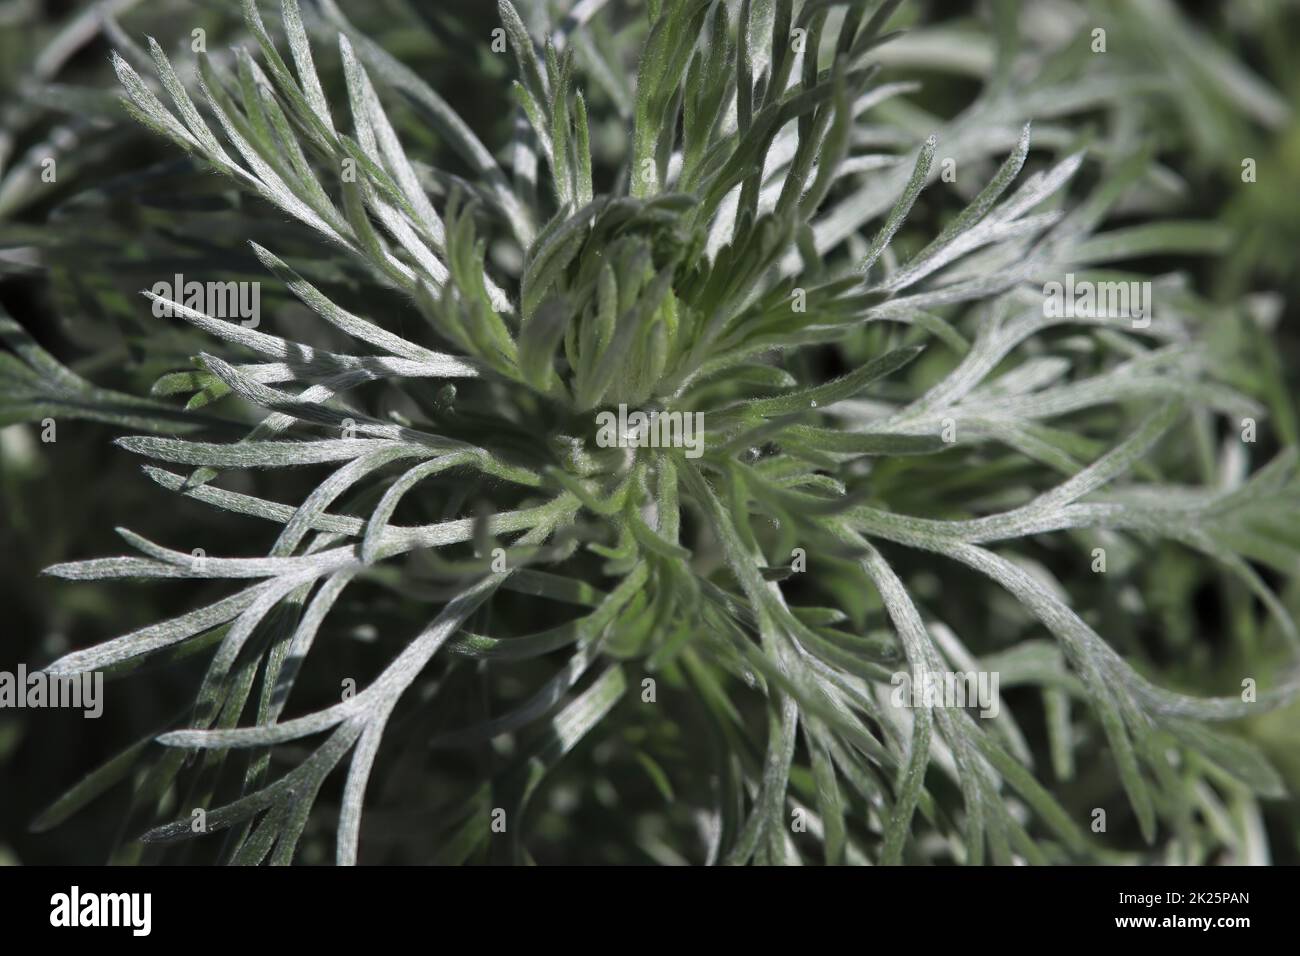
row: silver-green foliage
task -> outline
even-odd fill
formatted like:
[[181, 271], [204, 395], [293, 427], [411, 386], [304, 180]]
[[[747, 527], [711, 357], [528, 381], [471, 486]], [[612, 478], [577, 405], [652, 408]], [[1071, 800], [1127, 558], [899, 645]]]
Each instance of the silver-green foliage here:
[[[1121, 319], [1045, 316], [1042, 283], [1059, 277], [1134, 278], [1108, 265], [1151, 253], [1216, 253], [1229, 238], [1214, 224], [1170, 222], [1107, 228], [1117, 204], [1160, 175], [1140, 141], [1074, 133], [1071, 113], [1121, 107], [1122, 88], [1017, 71], [1014, 29], [998, 38], [985, 91], [949, 123], [905, 105], [914, 85], [878, 79], [899, 2], [652, 1], [635, 77], [619, 75], [623, 45], [587, 33], [607, 4], [585, 0], [542, 43], [507, 0], [499, 14], [517, 65], [518, 132], [506, 167], [423, 80], [322, 0], [305, 23], [296, 0], [283, 0], [280, 46], [247, 0], [246, 27], [261, 56], [238, 50], [233, 71], [202, 57], [189, 84], [151, 41], [160, 89], [121, 57], [114, 63], [138, 119], [307, 229], [417, 307], [429, 346], [343, 308], [273, 252], [255, 244], [256, 257], [311, 313], [356, 344], [344, 353], [171, 305], [215, 342], [197, 368], [160, 379], [157, 394], [196, 393], [192, 405], [239, 398], [265, 415], [232, 443], [159, 436], [122, 438], [163, 489], [283, 528], [264, 558], [194, 557], [122, 531], [137, 555], [55, 565], [54, 576], [229, 579], [233, 593], [208, 606], [56, 660], [52, 673], [130, 668], [147, 656], [212, 649], [192, 714], [158, 739], [172, 751], [151, 765], [134, 798], [144, 808], [178, 783], [186, 753], [202, 750], [208, 797], [230, 750], [253, 749], [238, 797], [207, 814], [208, 830], [234, 828], [228, 860], [290, 863], [327, 775], [347, 763], [336, 841], [339, 863], [356, 861], [366, 790], [390, 717], [436, 656], [505, 667], [558, 652], [568, 659], [521, 704], [476, 726], [427, 729], [441, 743], [471, 745], [535, 730], [490, 784], [495, 803], [520, 814], [545, 774], [649, 675], [699, 700], [722, 742], [704, 861], [792, 862], [808, 852], [788, 824], [801, 811], [827, 862], [1127, 860], [1060, 799], [1082, 741], [1103, 739], [1144, 838], [1196, 857], [1196, 820], [1220, 808], [1211, 783], [1241, 800], [1280, 795], [1283, 783], [1250, 743], [1206, 726], [1290, 703], [1296, 682], [1262, 688], [1257, 700], [1178, 694], [1139, 673], [1037, 557], [1036, 541], [1085, 566], [1096, 542], [1132, 555], [1171, 541], [1239, 580], [1273, 617], [1266, 633], [1290, 654], [1300, 641], [1290, 614], [1255, 565], [1295, 572], [1300, 485], [1294, 453], [1210, 483], [1169, 447], [1171, 436], [1214, 450], [1216, 424], [1266, 416], [1258, 402], [1217, 381], [1203, 331], [1212, 311], [1176, 276], [1155, 277], [1159, 309], [1146, 330]], [[319, 711], [283, 717], [298, 671], [348, 587], [365, 580], [427, 607], [427, 625], [358, 693]], [[1041, 698], [1053, 769], [1036, 768], [1022, 724], [1037, 712], [1007, 708], [993, 721], [941, 706], [902, 711], [889, 705], [891, 677], [904, 663], [915, 678], [943, 670], [990, 669]], [[705, 414], [706, 451], [600, 449], [593, 441], [595, 412], [619, 405]], [[393, 524], [401, 502], [437, 475], [489, 487], [494, 513], [418, 525]], [[120, 407], [122, 426], [174, 432], [172, 406], [100, 394], [21, 343], [34, 374], [59, 385], [48, 401]], [[578, 617], [534, 633], [501, 637], [470, 629], [504, 595], [534, 594], [579, 607]], [[406, 151], [386, 104], [404, 104], [475, 174], [430, 198], [431, 168]], [[991, 646], [969, 607], [948, 609], [916, 569], [984, 578], [986, 613], [1018, 625], [1022, 638]], [[220, 488], [222, 471], [318, 466], [332, 469], [299, 504]], [[907, 244], [945, 158], [984, 177], [927, 242]], [[423, 396], [452, 378], [463, 386], [397, 414], [371, 414], [353, 392], [373, 382]], [[632, 133], [605, 192], [592, 142], [622, 109]], [[448, 857], [467, 858], [492, 837], [485, 802], [455, 832]], [[139, 746], [54, 808], [60, 817], [130, 769]], [[449, 550], [432, 590], [410, 576], [410, 554]], [[321, 737], [294, 768], [273, 777], [269, 749]], [[331, 102], [315, 65], [332, 55], [341, 66], [348, 101]], [[192, 837], [188, 814], [145, 833], [146, 842]], [[521, 253], [517, 270], [489, 260], [487, 239]], [[838, 379], [820, 373], [830, 355], [851, 367]], [[766, 722], [735, 701], [757, 691]], [[512, 829], [509, 859], [523, 859], [525, 834]], [[808, 556], [803, 577], [789, 563], [796, 547]], [[338, 45], [313, 50], [308, 29]], [[1260, 531], [1277, 514], [1283, 534]]]

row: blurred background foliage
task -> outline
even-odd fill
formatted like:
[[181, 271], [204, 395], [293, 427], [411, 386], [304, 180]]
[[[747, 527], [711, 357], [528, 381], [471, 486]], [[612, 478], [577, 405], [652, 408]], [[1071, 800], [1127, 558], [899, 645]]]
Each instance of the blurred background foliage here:
[[[1201, 294], [1227, 311], [1246, 296], [1251, 320], [1217, 325], [1232, 384], [1268, 403], [1274, 417], [1256, 464], [1296, 437], [1294, 402], [1300, 358], [1293, 303], [1300, 302], [1300, 120], [1293, 106], [1300, 95], [1300, 4], [1289, 0], [1131, 0], [996, 2], [921, 1], [904, 5], [910, 32], [880, 51], [887, 77], [922, 82], [893, 119], [917, 125], [958, 114], [985, 85], [1006, 18], [1017, 18], [1022, 58], [1062, 79], [1122, 84], [1124, 110], [1079, 118], [1071, 135], [1142, 138], [1155, 150], [1162, 176], [1131, 210], [1226, 224], [1235, 238], [1221, 257], [1137, 263], [1148, 271], [1186, 271]], [[194, 263], [221, 264], [225, 278], [265, 278], [245, 241], [252, 236], [281, 253], [309, 254], [299, 230], [214, 177], [194, 177], [191, 162], [125, 115], [108, 59], [111, 48], [132, 59], [149, 34], [184, 64], [198, 28], [214, 58], [245, 41], [237, 3], [178, 0], [0, 0], [0, 305], [73, 370], [106, 388], [143, 396], [161, 373], [186, 367], [197, 342], [191, 330], [160, 329], [135, 291]], [[42, 444], [38, 425], [0, 423], [0, 669], [41, 665], [62, 653], [173, 615], [214, 597], [201, 583], [125, 587], [109, 582], [71, 585], [37, 575], [55, 561], [120, 552], [113, 526], [128, 526], [155, 540], [184, 538], [209, 553], [254, 554], [271, 540], [270, 533], [162, 491], [140, 477], [138, 460], [110, 446], [113, 428], [70, 418], [57, 421], [57, 442]], [[688, 703], [641, 709], [632, 693], [552, 777], [532, 812], [530, 850], [540, 862], [680, 862], [681, 834], [698, 827], [688, 810], [708, 782], [682, 769], [707, 764], [709, 741], [693, 733]], [[69, 863], [107, 860], [124, 824], [127, 796], [122, 787], [47, 833], [29, 832], [36, 815], [82, 775], [183, 709], [201, 672], [196, 663], [110, 683], [103, 718], [91, 722], [66, 711], [0, 711], [0, 863]], [[1120, 650], [1164, 686], [1209, 692], [1193, 675], [1251, 673], [1264, 687], [1283, 662], [1262, 658], [1247, 597], [1203, 563], [1170, 546], [1136, 574], [1154, 612], [1140, 625], [1127, 621], [1118, 595], [1096, 576], [1063, 570], [1074, 602], [1122, 636]], [[512, 60], [490, 49], [496, 4], [478, 0], [339, 0], [349, 19], [439, 90], [486, 144], [503, 149], [510, 140]], [[453, 825], [410, 810], [445, 800], [477, 773], [471, 762], [456, 772], [382, 782], [366, 819], [365, 846], [377, 859], [418, 863]], [[625, 60], [587, 94], [604, 123], [592, 130], [597, 190], [608, 189], [625, 146], [629, 76], [644, 35], [644, 10], [628, 2], [598, 16], [579, 52], [616, 50]], [[1266, 802], [1264, 818], [1275, 862], [1300, 862], [1300, 715], [1293, 706], [1238, 728], [1264, 747], [1287, 782], [1292, 799]], [[353, 644], [338, 648], [360, 677], [390, 655], [393, 642], [372, 613], [340, 608], [355, 619]], [[450, 173], [465, 172], [432, 130], [408, 111], [399, 131], [413, 156], [432, 156]], [[1109, 763], [1061, 797], [1073, 810], [1116, 788]], [[307, 863], [331, 859], [331, 827], [327, 819], [302, 842]], [[323, 259], [312, 276], [361, 293], [361, 278]], [[946, 569], [943, 586], [953, 599], [989, 586]], [[913, 224], [924, 235], [962, 206], [955, 196]], [[336, 57], [317, 63], [330, 87], [342, 89]], [[383, 314], [387, 304], [368, 293], [356, 311]], [[1096, 27], [1107, 30], [1104, 57], [1089, 47]], [[295, 321], [288, 302], [276, 300], [277, 321]], [[1256, 182], [1242, 183], [1242, 162], [1255, 160]], [[1293, 610], [1300, 608], [1293, 582], [1281, 595]], [[54, 182], [41, 180], [48, 157], [57, 163]], [[326, 698], [336, 691], [320, 685], [303, 696]], [[420, 743], [409, 719], [403, 745]], [[470, 687], [457, 705], [475, 709]]]

